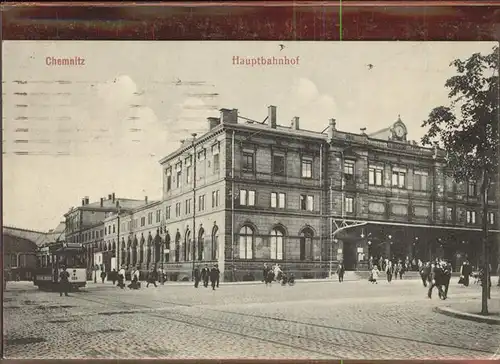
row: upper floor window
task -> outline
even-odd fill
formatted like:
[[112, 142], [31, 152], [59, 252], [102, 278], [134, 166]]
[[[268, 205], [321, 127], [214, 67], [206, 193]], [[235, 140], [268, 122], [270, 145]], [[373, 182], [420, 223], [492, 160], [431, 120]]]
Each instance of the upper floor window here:
[[187, 166], [189, 167], [186, 167], [186, 183], [189, 184], [191, 183], [191, 166]]
[[217, 190], [212, 192], [212, 208], [220, 206], [219, 205], [219, 190]]
[[202, 149], [204, 150], [199, 151], [197, 155], [197, 157], [198, 161], [202, 161], [205, 160], [206, 156], [206, 149]]
[[191, 199], [187, 199], [185, 202], [185, 212], [186, 214], [190, 214], [191, 212], [191, 206], [192, 202]]
[[182, 172], [182, 163], [180, 162], [178, 163], [177, 163], [175, 167], [176, 171], [176, 187], [179, 188], [181, 184]]
[[354, 176], [355, 162], [353, 161], [347, 160], [345, 161], [344, 162], [344, 177], [346, 182], [350, 182], [354, 181]]
[[312, 159], [302, 159], [301, 166], [301, 177], [304, 178], [312, 178], [312, 171], [313, 163]]
[[166, 220], [170, 219], [171, 215], [171, 208], [172, 207], [168, 206], [166, 208], [165, 214], [165, 218]]
[[354, 211], [354, 199], [351, 197], [345, 197], [345, 212], [348, 213], [353, 213]]
[[383, 166], [370, 165], [369, 170], [369, 185], [380, 186], [384, 185], [383, 184]]
[[253, 152], [245, 151], [243, 153], [243, 171], [248, 172], [254, 172], [255, 168], [255, 163], [254, 154]]
[[198, 210], [200, 211], [204, 211], [205, 209], [205, 195], [202, 195], [198, 197]]
[[156, 213], [156, 223], [159, 223], [161, 220], [161, 210], [157, 210]]
[[272, 159], [272, 173], [275, 175], [284, 176], [285, 174], [285, 156], [282, 154], [273, 154]]
[[145, 226], [145, 220], [146, 222], [145, 218], [146, 217], [141, 217], [141, 227]]
[[240, 189], [240, 205], [245, 206], [254, 206], [255, 204], [255, 191], [251, 190], [246, 190], [242, 189], [241, 191]]
[[313, 196], [309, 195], [300, 195], [300, 206], [301, 210], [312, 211], [313, 211], [314, 207], [314, 200]]
[[154, 213], [150, 212], [148, 214], [148, 225], [151, 225], [153, 222], [153, 214]]
[[454, 213], [454, 209], [451, 207], [447, 207], [446, 210], [446, 220], [449, 221], [453, 221]]
[[181, 214], [181, 203], [179, 202], [177, 203], [176, 204], [176, 217], [179, 217]]
[[477, 195], [477, 185], [475, 182], [471, 181], [472, 182], [468, 182], [467, 195], [470, 197], [476, 197]]
[[466, 222], [469, 224], [475, 224], [476, 222], [476, 211], [466, 211]]
[[212, 146], [213, 164], [213, 169], [214, 173], [218, 173], [220, 169], [220, 154], [219, 156], [220, 150], [220, 142], [218, 142]]
[[415, 170], [414, 173], [414, 190], [424, 191], [427, 190], [427, 185], [428, 173], [427, 171]]
[[166, 170], [166, 185], [167, 191], [170, 191], [171, 189], [172, 171], [171, 167]]
[[113, 225], [113, 233], [117, 232], [116, 231], [116, 229], [115, 231], [116, 227], [114, 223]]
[[494, 225], [495, 223], [495, 213], [493, 212], [489, 212], [488, 215], [488, 221], [490, 225]]
[[405, 188], [406, 186], [406, 170], [401, 168], [393, 167], [392, 172], [392, 186], [394, 187], [401, 188]]
[[286, 194], [284, 193], [277, 193], [273, 192], [272, 194], [271, 192], [271, 207], [276, 208], [285, 208], [286, 204]]
[[450, 193], [454, 192], [454, 181], [452, 177], [450, 176], [446, 176], [445, 178], [445, 182], [446, 190], [449, 194]]

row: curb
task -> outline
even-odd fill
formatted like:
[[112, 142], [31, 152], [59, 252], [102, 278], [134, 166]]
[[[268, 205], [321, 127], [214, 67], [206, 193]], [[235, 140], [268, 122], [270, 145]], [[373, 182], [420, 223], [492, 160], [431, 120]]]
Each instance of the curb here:
[[448, 307], [434, 307], [433, 311], [444, 315], [456, 318], [483, 323], [494, 325], [500, 325], [500, 318], [488, 317], [477, 314], [473, 314], [460, 311], [452, 309]]

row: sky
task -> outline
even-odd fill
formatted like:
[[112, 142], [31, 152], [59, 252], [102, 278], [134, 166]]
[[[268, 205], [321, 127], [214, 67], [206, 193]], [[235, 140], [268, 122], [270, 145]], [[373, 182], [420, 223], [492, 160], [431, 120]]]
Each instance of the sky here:
[[[190, 42], [24, 41], [4, 41], [2, 45], [3, 163], [3, 225], [45, 231], [56, 227], [70, 207], [80, 204], [84, 195], [95, 201], [114, 192], [118, 198], [161, 199], [162, 173], [159, 160], [177, 148], [181, 140], [208, 130], [207, 116], [218, 116], [220, 108], [236, 108], [242, 116], [260, 121], [266, 118], [268, 104], [277, 106], [277, 124], [288, 125], [294, 116], [299, 116], [301, 129], [321, 131], [328, 126], [328, 119], [336, 118], [338, 130], [358, 133], [365, 126], [368, 134], [391, 125], [399, 116], [408, 127], [408, 139], [419, 141], [426, 131], [420, 125], [434, 107], [449, 104], [444, 82], [455, 73], [449, 62], [457, 58], [464, 59], [477, 52], [490, 53], [495, 43], [485, 42]], [[296, 65], [246, 66], [232, 64], [235, 56], [242, 58], [259, 57], [299, 57]], [[47, 65], [47, 58], [84, 58], [84, 64], [73, 66]]]

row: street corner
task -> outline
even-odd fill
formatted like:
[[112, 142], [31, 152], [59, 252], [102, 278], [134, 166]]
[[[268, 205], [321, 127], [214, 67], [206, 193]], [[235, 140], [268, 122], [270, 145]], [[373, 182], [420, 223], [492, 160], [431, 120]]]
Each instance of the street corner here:
[[467, 320], [492, 325], [500, 325], [500, 301], [498, 297], [493, 297], [495, 298], [488, 301], [488, 314], [481, 314], [481, 300], [470, 300], [451, 304], [444, 306], [439, 306], [433, 308], [434, 312], [459, 319]]

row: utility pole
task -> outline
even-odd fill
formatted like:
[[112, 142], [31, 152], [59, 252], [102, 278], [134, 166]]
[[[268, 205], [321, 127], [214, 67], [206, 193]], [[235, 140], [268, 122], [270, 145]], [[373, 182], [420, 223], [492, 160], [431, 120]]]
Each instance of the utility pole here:
[[482, 241], [483, 255], [483, 261], [484, 267], [482, 281], [482, 305], [481, 314], [486, 315], [488, 314], [488, 300], [490, 297], [490, 273], [489, 268], [488, 235], [488, 187], [489, 183], [487, 169], [483, 167], [481, 192], [482, 214], [482, 227], [483, 237]]
[[192, 141], [193, 151], [193, 227], [192, 250], [192, 280], [194, 281], [195, 262], [196, 256], [196, 236], [197, 238], [196, 231], [196, 166], [197, 162], [196, 147], [195, 143], [197, 134], [192, 132], [192, 137], [193, 137]]

